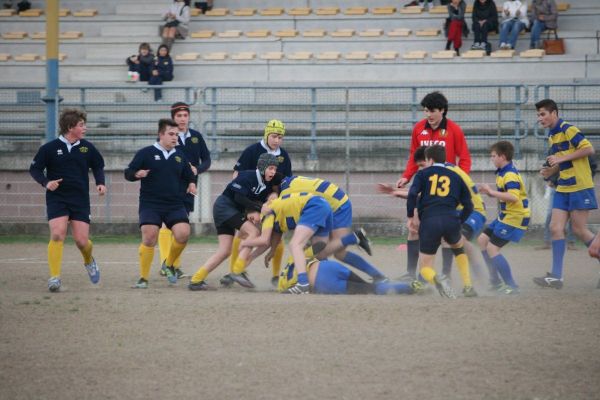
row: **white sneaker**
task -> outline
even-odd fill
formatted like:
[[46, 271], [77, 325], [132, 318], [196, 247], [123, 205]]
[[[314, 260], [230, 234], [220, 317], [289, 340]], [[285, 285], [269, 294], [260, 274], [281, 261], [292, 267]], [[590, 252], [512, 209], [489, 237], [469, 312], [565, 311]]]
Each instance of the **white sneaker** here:
[[48, 288], [50, 292], [58, 292], [60, 289], [61, 285], [61, 281], [60, 277], [53, 277], [48, 280]]

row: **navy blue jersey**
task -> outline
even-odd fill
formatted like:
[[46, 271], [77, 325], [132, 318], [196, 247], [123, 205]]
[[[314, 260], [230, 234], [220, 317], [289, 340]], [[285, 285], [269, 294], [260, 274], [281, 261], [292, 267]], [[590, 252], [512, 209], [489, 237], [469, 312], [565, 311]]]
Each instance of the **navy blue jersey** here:
[[200, 132], [192, 129], [189, 129], [190, 136], [185, 138], [185, 144], [182, 140], [180, 135], [178, 139], [178, 148], [180, 148], [186, 156], [188, 160], [197, 170], [198, 175], [208, 170], [211, 165], [211, 157], [205, 141]]
[[46, 190], [46, 201], [60, 201], [67, 200], [71, 202], [75, 200], [83, 205], [89, 206], [89, 170], [91, 169], [94, 175], [96, 185], [105, 185], [103, 156], [89, 141], [82, 139], [75, 143], [69, 150], [66, 142], [58, 138], [41, 146], [30, 165], [30, 173], [33, 178], [44, 187], [52, 180], [62, 179], [57, 189], [53, 191]]
[[[267, 149], [263, 146], [262, 142], [258, 142], [247, 147], [243, 152], [234, 167], [234, 171], [252, 170], [256, 169], [258, 159], [261, 154], [267, 153]], [[292, 176], [292, 171], [291, 160], [288, 154], [284, 149], [280, 147], [280, 153], [276, 156], [279, 162], [277, 172], [281, 174], [285, 177]]]
[[195, 182], [195, 178], [185, 154], [177, 147], [170, 151], [167, 159], [164, 151], [157, 144], [143, 148], [138, 151], [125, 171], [125, 178], [130, 181], [138, 180], [134, 174], [139, 170], [150, 170], [148, 176], [141, 179], [139, 202], [140, 209], [149, 208], [157, 210], [169, 210], [184, 207], [184, 191], [182, 186], [187, 187], [190, 182]]
[[[268, 197], [273, 191], [272, 186], [280, 182], [273, 180], [265, 183], [257, 169], [251, 170], [240, 171], [237, 177], [230, 182], [224, 190], [223, 195], [235, 201], [235, 195], [240, 194], [256, 205], [259, 211], [261, 205], [266, 201]], [[240, 211], [245, 211], [243, 205], [236, 202], [239, 207]]]
[[409, 191], [407, 202], [407, 214], [410, 219], [414, 216], [414, 208], [416, 207], [418, 198], [418, 211], [420, 219], [425, 219], [429, 217], [433, 217], [449, 215], [456, 215], [456, 208], [460, 203], [463, 207], [461, 214], [461, 221], [465, 221], [473, 210], [473, 205], [469, 189], [459, 175], [442, 164], [434, 164], [433, 166], [420, 170], [415, 176]]

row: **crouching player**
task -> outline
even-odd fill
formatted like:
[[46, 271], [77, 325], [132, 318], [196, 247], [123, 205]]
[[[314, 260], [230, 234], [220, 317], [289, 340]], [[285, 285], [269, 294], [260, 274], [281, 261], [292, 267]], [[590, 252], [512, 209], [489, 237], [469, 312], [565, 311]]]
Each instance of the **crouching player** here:
[[[230, 256], [236, 229], [241, 237], [249, 239], [258, 237], [260, 233], [256, 226], [260, 221], [260, 211], [263, 204], [267, 199], [272, 190], [273, 185], [278, 185], [281, 181], [275, 180], [278, 163], [277, 157], [271, 154], [265, 153], [259, 156], [256, 170], [241, 171], [227, 186], [223, 193], [217, 198], [213, 206], [213, 217], [218, 236], [218, 249], [197, 271], [192, 277], [188, 288], [193, 291], [210, 290], [214, 289], [205, 282], [206, 276]], [[245, 270], [252, 248], [241, 248], [229, 277], [242, 286], [248, 288], [255, 288], [254, 284], [247, 277]]]
[[[407, 201], [407, 215], [410, 229], [418, 229], [420, 241], [420, 251], [419, 256], [420, 272], [424, 279], [435, 286], [443, 297], [456, 298], [448, 278], [444, 275], [438, 276], [433, 268], [435, 255], [441, 243], [442, 238], [448, 243], [455, 255], [459, 271], [465, 286], [462, 293], [466, 293], [472, 290], [468, 259], [464, 252], [461, 225], [473, 211], [473, 205], [470, 194], [469, 189], [459, 175], [452, 171], [444, 165], [446, 156], [444, 147], [439, 145], [429, 146], [425, 151], [426, 167], [417, 173], [410, 188]], [[417, 205], [418, 198], [418, 219], [415, 218], [414, 211]], [[456, 209], [461, 204], [463, 208], [457, 217]]]
[[496, 168], [496, 184], [497, 190], [493, 190], [486, 184], [480, 185], [479, 189], [481, 193], [498, 199], [500, 210], [497, 218], [484, 229], [483, 233], [479, 236], [478, 241], [484, 259], [490, 272], [490, 285], [501, 294], [511, 295], [519, 293], [518, 286], [512, 276], [510, 265], [504, 256], [500, 252], [501, 248], [511, 241], [519, 242], [528, 227], [530, 216], [527, 195], [523, 181], [517, 169], [512, 162], [514, 151], [513, 145], [507, 141], [500, 141], [491, 146], [491, 160]]
[[[313, 258], [308, 261], [306, 266], [308, 273], [308, 278], [310, 286], [310, 292], [320, 294], [375, 294], [382, 295], [390, 293], [399, 294], [408, 294], [421, 293], [424, 287], [422, 283], [416, 280], [410, 283], [404, 282], [392, 282], [388, 280], [375, 280], [372, 282], [368, 282], [337, 261], [331, 260], [320, 260]], [[293, 262], [287, 264], [280, 273], [278, 285], [278, 291], [282, 293], [289, 293], [289, 289], [297, 284], [298, 274]], [[383, 275], [379, 270], [379, 275]]]
[[146, 147], [138, 151], [129, 165], [124, 171], [125, 177], [128, 181], [140, 180], [139, 213], [139, 221], [142, 237], [142, 242], [139, 248], [140, 277], [134, 288], [144, 289], [148, 287], [148, 280], [152, 262], [154, 257], [154, 248], [157, 242], [159, 230], [163, 223], [172, 231], [173, 237], [168, 255], [164, 263], [168, 280], [173, 284], [177, 282], [177, 270], [173, 267], [175, 260], [179, 257], [186, 245], [190, 234], [190, 228], [187, 211], [184, 202], [184, 194], [181, 189], [182, 182], [187, 182], [187, 193], [196, 194], [195, 176], [184, 153], [177, 147], [178, 139], [178, 126], [172, 119], [160, 119], [158, 125], [158, 140], [154, 145]]

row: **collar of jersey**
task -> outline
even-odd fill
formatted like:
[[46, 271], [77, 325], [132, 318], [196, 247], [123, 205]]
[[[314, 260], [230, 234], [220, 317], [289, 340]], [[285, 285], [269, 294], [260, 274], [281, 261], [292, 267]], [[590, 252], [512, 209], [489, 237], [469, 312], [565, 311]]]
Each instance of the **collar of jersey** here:
[[184, 133], [185, 132], [180, 132], [179, 131], [178, 136], [182, 143], [182, 144], [186, 145], [185, 144], [186, 139], [191, 137], [191, 133], [188, 128], [188, 130]]
[[176, 150], [174, 147], [171, 151], [168, 151], [161, 146], [157, 141], [155, 144], [154, 142], [154, 147], [161, 151], [166, 159], [167, 159], [173, 154], [177, 151]]
[[275, 156], [279, 156], [281, 153], [281, 149], [279, 148], [275, 150], [271, 150], [264, 141], [264, 139], [263, 138], [260, 142], [261, 146], [266, 150], [268, 151], [266, 152]]
[[77, 142], [71, 143], [62, 135], [61, 135], [57, 138], [61, 141], [66, 144], [68, 152], [69, 150], [69, 154], [72, 148], [80, 144], [80, 140], [75, 141]]
[[432, 166], [445, 167], [447, 166], [443, 163], [435, 163], [433, 164], [432, 165]]
[[563, 120], [559, 118], [556, 125], [551, 129], [549, 131], [549, 136], [551, 136], [562, 131], [562, 126], [564, 122]]
[[447, 128], [447, 118], [444, 116], [437, 129], [434, 130], [430, 125], [428, 121], [426, 120], [425, 124], [425, 128], [428, 129], [430, 129], [432, 132], [436, 130], [442, 130], [440, 129], [446, 130]]
[[261, 193], [265, 188], [266, 190], [266, 184], [263, 182], [262, 177], [258, 169], [255, 170], [258, 183], [258, 185]]
[[510, 170], [514, 169], [512, 160], [511, 162], [508, 163], [508, 164], [501, 168], [498, 168], [496, 171], [497, 174], [502, 174], [507, 172]]

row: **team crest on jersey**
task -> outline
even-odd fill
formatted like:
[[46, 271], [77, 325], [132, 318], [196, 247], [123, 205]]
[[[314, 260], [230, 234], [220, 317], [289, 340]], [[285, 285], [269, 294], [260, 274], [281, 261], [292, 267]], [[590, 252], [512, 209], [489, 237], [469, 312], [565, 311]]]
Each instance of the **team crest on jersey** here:
[[160, 161], [160, 159], [161, 159], [159, 155], [155, 155], [154, 158], [156, 161]]
[[277, 156], [278, 163], [280, 163], [280, 164], [284, 162], [285, 158], [282, 156]]
[[57, 155], [63, 155], [62, 149], [57, 149]]
[[177, 163], [181, 163], [182, 160], [180, 156], [175, 156], [175, 160]]
[[87, 153], [89, 151], [88, 147], [84, 146], [81, 146], [79, 149], [81, 153]]
[[440, 132], [440, 137], [446, 137], [447, 133], [446, 129], [441, 129]]
[[192, 137], [191, 140], [192, 143], [197, 144], [199, 141], [197, 137]]

